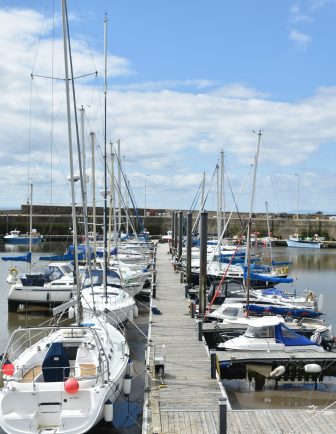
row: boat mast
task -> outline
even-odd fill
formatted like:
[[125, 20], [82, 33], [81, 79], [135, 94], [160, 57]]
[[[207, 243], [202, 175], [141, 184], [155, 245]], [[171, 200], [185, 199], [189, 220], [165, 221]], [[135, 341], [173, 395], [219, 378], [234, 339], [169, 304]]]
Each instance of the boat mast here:
[[122, 206], [121, 189], [121, 156], [120, 139], [118, 139], [117, 146], [117, 151], [118, 171], [118, 238], [122, 239], [121, 238], [121, 210]]
[[63, 35], [64, 61], [65, 69], [66, 102], [67, 110], [68, 138], [69, 157], [70, 167], [71, 200], [72, 204], [72, 227], [73, 233], [74, 255], [74, 263], [75, 265], [74, 276], [78, 306], [78, 315], [77, 320], [79, 324], [82, 317], [82, 310], [80, 300], [80, 285], [78, 259], [77, 231], [76, 212], [75, 199], [74, 176], [73, 148], [72, 143], [71, 115], [70, 102], [69, 76], [68, 53], [68, 39], [69, 37], [68, 32], [67, 9], [66, 0], [62, 0], [62, 13]]
[[268, 208], [268, 203], [266, 200], [265, 204], [266, 208], [266, 216], [267, 224], [268, 238], [270, 250], [271, 264], [273, 264], [273, 257], [272, 246], [271, 235], [269, 223]]
[[[249, 215], [247, 229], [247, 239], [246, 256], [247, 264], [245, 260], [245, 266], [247, 266], [247, 278], [246, 282], [247, 294], [247, 305], [249, 305], [250, 282], [251, 280], [250, 276], [251, 272], [251, 238], [252, 218], [252, 214], [254, 201], [255, 191], [256, 180], [257, 166], [259, 155], [260, 142], [261, 140], [262, 132], [263, 131], [259, 130], [258, 137], [257, 149], [255, 157], [254, 167], [253, 180], [253, 184], [251, 198]], [[249, 316], [249, 312], [247, 308], [247, 316]]]
[[103, 264], [103, 286], [105, 290], [105, 295], [107, 299], [107, 260], [108, 256], [107, 251], [107, 133], [106, 129], [107, 123], [107, 15], [105, 12], [104, 25], [104, 83], [104, 195], [103, 218], [104, 221], [103, 226], [104, 226], [103, 235], [104, 239], [103, 240], [104, 251]]
[[93, 261], [94, 267], [96, 264], [96, 252], [97, 248], [96, 233], [96, 191], [95, 178], [95, 148], [94, 150], [95, 144], [95, 134], [94, 132], [90, 132], [91, 141], [92, 161], [92, 219], [93, 223], [92, 227], [93, 239]]
[[[29, 253], [31, 256], [32, 252], [32, 223], [33, 205], [33, 185], [34, 184], [30, 183], [30, 201], [29, 199], [30, 205], [30, 215], [29, 234]], [[31, 273], [31, 260], [29, 263], [29, 269]]]

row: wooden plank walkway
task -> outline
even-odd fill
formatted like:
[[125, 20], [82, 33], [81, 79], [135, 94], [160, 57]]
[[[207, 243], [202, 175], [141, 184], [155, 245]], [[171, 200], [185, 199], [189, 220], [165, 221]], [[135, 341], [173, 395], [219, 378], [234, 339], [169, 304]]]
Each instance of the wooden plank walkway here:
[[[204, 343], [198, 340], [198, 330], [196, 321], [190, 317], [188, 301], [184, 297], [184, 287], [180, 282], [180, 275], [174, 272], [167, 245], [159, 244], [157, 248], [157, 259], [156, 263], [157, 277], [156, 298], [151, 300], [151, 308], [155, 306], [162, 314], [150, 314], [149, 339], [146, 361], [148, 372], [142, 430], [142, 434], [219, 434], [219, 409], [218, 400], [225, 392], [219, 382], [210, 378], [210, 358]], [[301, 434], [320, 433], [330, 434], [336, 432], [336, 405], [321, 411], [289, 409], [273, 410], [227, 410], [227, 433], [243, 434], [248, 433], [264, 434], [297, 433]], [[162, 349], [165, 344], [165, 368], [162, 380], [155, 374], [154, 358]]]
[[[151, 326], [149, 366], [151, 378], [148, 413], [148, 423], [143, 433], [201, 433], [214, 434], [218, 432], [218, 400], [222, 395], [218, 381], [210, 378], [210, 358], [204, 342], [198, 340], [198, 330], [196, 320], [191, 318], [189, 311], [189, 302], [185, 299], [184, 286], [180, 282], [180, 275], [174, 272], [171, 262], [171, 257], [168, 253], [168, 246], [159, 244], [157, 248], [156, 268], [157, 272], [157, 285], [156, 298], [151, 301], [152, 305], [159, 309], [162, 314], [150, 316]], [[156, 374], [153, 366], [154, 356], [160, 354], [163, 344], [165, 348], [165, 363], [164, 376], [161, 381]]]

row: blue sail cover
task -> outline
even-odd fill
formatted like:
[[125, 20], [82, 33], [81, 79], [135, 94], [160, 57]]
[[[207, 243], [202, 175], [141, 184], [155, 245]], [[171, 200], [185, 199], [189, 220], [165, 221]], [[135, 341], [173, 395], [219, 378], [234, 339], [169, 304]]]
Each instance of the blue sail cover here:
[[[282, 277], [272, 276], [268, 274], [264, 274], [250, 273], [250, 279], [254, 280], [265, 281], [276, 283], [291, 283], [295, 280], [292, 278], [288, 278]], [[244, 278], [247, 278], [247, 274], [244, 270]]]
[[286, 346], [297, 346], [318, 345], [314, 342], [310, 341], [310, 339], [295, 332], [286, 326], [286, 325], [282, 323], [275, 326], [275, 338], [277, 342], [281, 342], [282, 343]]
[[317, 312], [311, 309], [298, 308], [294, 308], [282, 306], [268, 305], [258, 305], [250, 304], [245, 307], [250, 311], [259, 315], [270, 314], [274, 315], [289, 316], [295, 318], [315, 318], [323, 314], [321, 312]]
[[15, 256], [4, 256], [0, 258], [4, 261], [14, 261], [27, 262], [31, 263], [31, 258], [32, 254], [30, 253], [25, 254], [27, 255]]
[[[43, 261], [73, 261], [74, 259], [74, 246], [70, 245], [68, 249], [65, 253], [64, 255], [59, 255], [43, 256], [39, 258], [39, 260]], [[78, 260], [82, 261], [86, 259], [86, 246], [84, 245], [79, 245], [78, 248]], [[91, 260], [93, 257], [93, 253], [91, 253]]]

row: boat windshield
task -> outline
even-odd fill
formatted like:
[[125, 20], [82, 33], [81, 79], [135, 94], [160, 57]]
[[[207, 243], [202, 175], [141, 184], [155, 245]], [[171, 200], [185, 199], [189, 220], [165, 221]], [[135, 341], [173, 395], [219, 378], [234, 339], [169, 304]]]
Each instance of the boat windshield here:
[[222, 313], [224, 318], [234, 318], [238, 317], [239, 311], [239, 309], [235, 307], [228, 307], [224, 309]]
[[253, 326], [249, 326], [244, 335], [249, 338], [274, 338], [274, 327], [272, 326], [257, 327]]

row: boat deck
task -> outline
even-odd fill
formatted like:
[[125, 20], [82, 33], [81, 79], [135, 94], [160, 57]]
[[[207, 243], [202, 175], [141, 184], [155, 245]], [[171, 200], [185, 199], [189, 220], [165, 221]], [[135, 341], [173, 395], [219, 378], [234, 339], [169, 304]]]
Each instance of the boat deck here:
[[[222, 385], [218, 380], [211, 379], [210, 364], [210, 357], [204, 342], [198, 340], [197, 320], [191, 318], [189, 311], [189, 302], [184, 296], [184, 287], [180, 282], [180, 276], [173, 271], [167, 244], [159, 244], [157, 248], [156, 265], [157, 275], [156, 298], [152, 298], [146, 363], [148, 370], [142, 430], [143, 434], [203, 434], [219, 434], [219, 398], [226, 395]], [[292, 433], [334, 433], [336, 424], [336, 405], [323, 411], [280, 409], [282, 410], [231, 410], [228, 404], [227, 419], [227, 430], [220, 433], [249, 433], [254, 432], [258, 434]], [[239, 355], [226, 352], [217, 352], [219, 359], [225, 360]], [[164, 354], [164, 376], [160, 376], [160, 359]], [[263, 357], [275, 357], [268, 353], [263, 353]], [[289, 357], [294, 355], [282, 354], [282, 357]], [[245, 360], [249, 357], [245, 351]]]

